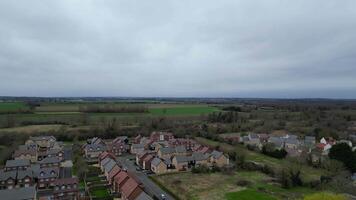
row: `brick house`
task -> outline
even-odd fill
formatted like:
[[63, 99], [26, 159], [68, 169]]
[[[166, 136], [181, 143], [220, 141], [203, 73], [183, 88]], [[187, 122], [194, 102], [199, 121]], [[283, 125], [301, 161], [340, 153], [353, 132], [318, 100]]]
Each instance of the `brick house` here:
[[1, 170], [0, 173], [0, 189], [11, 189], [15, 188], [16, 182], [17, 171], [7, 171]]
[[143, 191], [142, 187], [132, 178], [130, 177], [123, 185], [121, 191], [121, 196], [122, 200], [135, 200]]
[[36, 149], [21, 149], [16, 150], [13, 154], [13, 158], [16, 160], [29, 160], [33, 163], [37, 161], [38, 160], [37, 151]]
[[167, 166], [161, 159], [156, 157], [157, 158], [154, 158], [151, 162], [151, 171], [157, 174], [166, 173], [167, 171]]
[[211, 157], [210, 162], [213, 164], [218, 165], [216, 166], [221, 167], [229, 164], [229, 158], [222, 153], [223, 152], [216, 151], [214, 150], [211, 154], [210, 159]]
[[54, 186], [54, 182], [59, 178], [59, 173], [60, 169], [57, 167], [53, 167], [49, 168], [39, 168], [33, 169], [34, 171], [35, 177], [37, 178], [38, 182], [37, 186], [39, 190], [40, 189], [46, 189], [50, 188]]
[[54, 186], [53, 195], [54, 199], [70, 199], [74, 200], [79, 199], [79, 195], [78, 182], [79, 182], [78, 178], [65, 178], [61, 179], [57, 179], [55, 182], [54, 180]]
[[112, 187], [113, 187], [113, 191], [117, 192], [115, 193], [120, 193], [121, 191], [121, 189], [123, 185], [129, 178], [129, 176], [127, 172], [122, 170], [114, 177], [114, 181]]
[[17, 171], [17, 180], [16, 187], [28, 187], [33, 186], [35, 182], [34, 177], [33, 171], [29, 168], [25, 170], [21, 170]]

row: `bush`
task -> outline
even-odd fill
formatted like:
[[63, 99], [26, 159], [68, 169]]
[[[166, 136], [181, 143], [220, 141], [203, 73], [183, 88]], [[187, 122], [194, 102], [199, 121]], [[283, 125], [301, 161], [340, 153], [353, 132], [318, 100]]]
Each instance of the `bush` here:
[[251, 185], [251, 182], [246, 180], [241, 179], [243, 180], [238, 180], [236, 184], [237, 185], [243, 187]]

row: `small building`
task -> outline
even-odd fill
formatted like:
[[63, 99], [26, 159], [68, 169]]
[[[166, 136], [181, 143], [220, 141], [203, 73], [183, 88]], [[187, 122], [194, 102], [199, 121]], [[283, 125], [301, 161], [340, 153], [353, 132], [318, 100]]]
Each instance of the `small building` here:
[[210, 158], [211, 158], [210, 162], [215, 165], [219, 167], [225, 166], [229, 164], [229, 158], [226, 156], [221, 152], [214, 150], [211, 154]]
[[161, 159], [156, 157], [157, 158], [154, 158], [151, 162], [151, 171], [157, 174], [159, 174], [166, 173], [167, 171], [167, 166]]

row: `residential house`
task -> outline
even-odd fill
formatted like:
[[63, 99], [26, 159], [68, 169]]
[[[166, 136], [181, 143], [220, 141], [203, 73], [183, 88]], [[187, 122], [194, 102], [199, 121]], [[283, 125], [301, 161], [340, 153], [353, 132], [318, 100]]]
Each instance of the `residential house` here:
[[41, 168], [45, 168], [50, 167], [48, 168], [56, 167], [60, 167], [61, 159], [57, 157], [45, 157], [47, 158], [42, 159], [44, 160], [38, 161], [38, 165], [39, 163]]
[[11, 189], [15, 188], [17, 175], [17, 171], [8, 171], [0, 170], [0, 189]]
[[115, 165], [110, 171], [108, 174], [107, 180], [110, 186], [111, 185], [112, 185], [114, 181], [115, 176], [118, 175], [121, 170], [121, 168], [117, 165]]
[[143, 160], [142, 168], [146, 170], [150, 170], [151, 168], [151, 163], [154, 158], [154, 155], [150, 154], [151, 155], [147, 155]]
[[26, 159], [18, 159], [14, 160], [7, 160], [6, 163], [5, 167], [5, 171], [10, 171], [25, 170], [30, 167], [30, 160]]
[[173, 133], [167, 132], [163, 132], [155, 131], [157, 132], [152, 132], [150, 136], [150, 140], [154, 142], [161, 141], [168, 141], [174, 139], [174, 137]]
[[177, 155], [186, 155], [187, 153], [187, 151], [185, 147], [183, 146], [179, 146], [175, 147], [170, 147], [160, 148], [158, 152], [157, 153], [158, 157], [161, 158], [170, 158]]
[[35, 182], [34, 177], [33, 171], [29, 168], [25, 170], [21, 170], [17, 171], [17, 182], [16, 187], [28, 187], [33, 186]]
[[54, 185], [53, 196], [55, 200], [60, 199], [70, 199], [75, 200], [79, 199], [79, 191], [78, 186], [79, 182], [78, 178], [65, 178], [61, 179], [57, 179], [54, 183]]
[[284, 145], [285, 149], [290, 149], [297, 150], [299, 146], [299, 140], [294, 137], [287, 137], [289, 138], [285, 139]]
[[166, 173], [167, 171], [167, 166], [161, 159], [156, 157], [157, 158], [154, 158], [151, 162], [151, 171], [157, 174]]
[[30, 160], [32, 163], [37, 162], [38, 159], [37, 154], [37, 150], [35, 149], [25, 149], [21, 150], [19, 149], [15, 151], [13, 155], [13, 159], [18, 160]]
[[108, 181], [109, 178], [109, 174], [112, 169], [116, 166], [118, 167], [117, 163], [113, 160], [111, 159], [110, 158], [108, 163], [107, 161], [107, 163], [103, 165], [104, 173], [104, 174]]
[[124, 153], [128, 152], [130, 148], [129, 149], [128, 141], [128, 137], [126, 136], [122, 136], [115, 138], [112, 142], [108, 143], [107, 142], [107, 147], [108, 151], [112, 153], [117, 156], [122, 155]]
[[308, 150], [311, 151], [311, 149], [315, 146], [316, 140], [315, 136], [305, 136], [304, 141], [304, 146], [310, 149]]
[[45, 151], [49, 149], [54, 146], [56, 142], [56, 138], [53, 136], [33, 136], [35, 137], [30, 137], [25, 143], [25, 145], [30, 145], [34, 144], [37, 145], [38, 150], [41, 151]]
[[112, 188], [114, 192], [119, 193], [121, 192], [121, 189], [124, 184], [129, 178], [129, 176], [127, 172], [123, 170], [122, 170], [114, 177], [113, 188]]
[[142, 153], [145, 149], [145, 145], [141, 143], [139, 144], [132, 144], [131, 147], [131, 151], [129, 151], [133, 154], [137, 154]]
[[121, 191], [121, 199], [124, 200], [136, 200], [137, 197], [142, 193], [143, 193], [143, 189], [142, 188], [137, 181], [130, 177], [123, 185]]
[[102, 165], [101, 162], [106, 158], [110, 158], [114, 160], [116, 159], [114, 154], [106, 151], [102, 153], [98, 156], [98, 162], [100, 167]]
[[246, 145], [250, 145], [256, 147], [260, 149], [262, 148], [262, 144], [260, 140], [260, 139], [257, 134], [253, 133], [249, 133], [247, 137], [244, 137], [244, 144]]
[[258, 134], [258, 136], [260, 140], [261, 143], [263, 144], [268, 142], [269, 136], [269, 135], [265, 133], [260, 133], [262, 134]]
[[84, 149], [85, 157], [89, 159], [97, 159], [100, 154], [107, 150], [107, 148], [105, 144], [103, 145], [100, 141], [99, 139], [95, 141], [99, 141], [97, 143], [87, 144], [85, 145]]
[[37, 185], [38, 189], [47, 189], [53, 187], [55, 182], [59, 177], [60, 168], [59, 167], [55, 167], [43, 168], [35, 167], [34, 169], [33, 167], [34, 174], [38, 181]]
[[53, 148], [55, 149], [50, 149], [46, 151], [42, 151], [38, 152], [38, 161], [40, 161], [46, 158], [51, 157], [57, 157], [60, 161], [64, 160], [64, 152], [62, 148]]
[[229, 164], [229, 158], [222, 153], [222, 152], [214, 150], [211, 154], [210, 159], [211, 157], [210, 162], [219, 167], [221, 167]]
[[0, 197], [1, 199], [12, 200], [36, 200], [37, 198], [36, 188], [32, 186], [31, 187], [15, 188], [16, 189], [6, 190], [0, 190]]
[[272, 143], [273, 144], [275, 148], [280, 150], [280, 149], [284, 148], [284, 139], [283, 139], [279, 137], [273, 137], [275, 136], [271, 137], [268, 139], [268, 143]]

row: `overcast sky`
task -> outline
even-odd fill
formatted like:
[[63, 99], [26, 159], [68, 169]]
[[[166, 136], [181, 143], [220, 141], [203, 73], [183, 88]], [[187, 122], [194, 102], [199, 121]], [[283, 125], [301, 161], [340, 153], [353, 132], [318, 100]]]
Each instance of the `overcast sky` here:
[[100, 0], [92, 1], [88, 0], [28, 1], [0, 0], [0, 96], [125, 96], [148, 97], [156, 96], [167, 97], [248, 97], [309, 98], [319, 97], [334, 98], [356, 98], [356, 0], [301, 0], [295, 1], [233, 0], [229, 1], [221, 0], [149, 0]]

